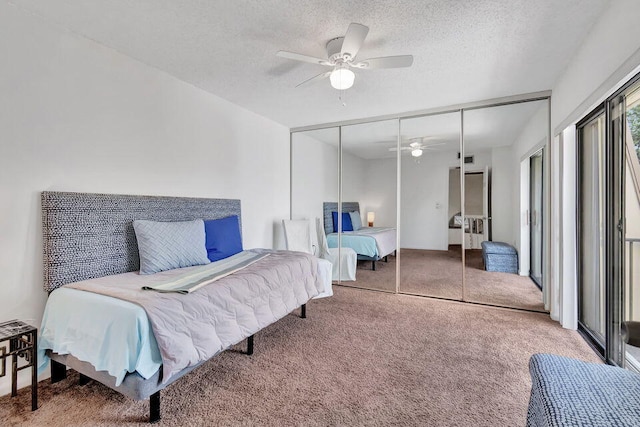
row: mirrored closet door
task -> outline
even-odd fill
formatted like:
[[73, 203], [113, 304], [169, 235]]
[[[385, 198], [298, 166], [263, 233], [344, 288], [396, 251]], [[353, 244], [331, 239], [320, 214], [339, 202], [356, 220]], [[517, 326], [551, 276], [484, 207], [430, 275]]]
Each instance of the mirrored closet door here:
[[463, 227], [461, 211], [460, 170], [460, 113], [455, 112], [401, 120], [401, 167], [400, 230], [400, 275], [399, 288], [401, 292], [406, 293], [461, 300], [463, 295], [462, 282], [462, 249]]
[[464, 231], [465, 293], [464, 297], [466, 301], [531, 310], [544, 311], [543, 292], [529, 276], [531, 263], [530, 244], [531, 228], [533, 223], [543, 223], [543, 212], [537, 210], [536, 215], [532, 215], [535, 207], [531, 207], [530, 182], [531, 170], [530, 151], [536, 152], [547, 144], [548, 120], [547, 100], [520, 103], [465, 111], [463, 117], [463, 151]]
[[[339, 237], [342, 252], [353, 252], [357, 258], [357, 266], [354, 279], [347, 282], [343, 279], [342, 284], [368, 289], [396, 292], [397, 194], [397, 146], [398, 120], [388, 120], [341, 127], [341, 178], [342, 231]], [[330, 246], [334, 237], [330, 235]]]
[[[294, 133], [291, 134], [291, 220], [307, 220], [308, 233], [301, 233], [297, 230], [293, 230], [290, 234], [285, 231], [285, 236], [290, 236], [286, 247], [293, 250], [303, 250], [308, 247], [313, 254], [320, 257], [329, 257], [325, 252], [326, 243], [325, 223], [333, 229], [332, 224], [327, 223], [324, 217], [324, 202], [329, 201], [338, 201], [339, 195], [339, 163], [340, 159], [339, 142], [339, 127]], [[340, 279], [340, 263], [335, 264], [332, 275], [336, 282]], [[339, 259], [339, 253], [333, 256]]]

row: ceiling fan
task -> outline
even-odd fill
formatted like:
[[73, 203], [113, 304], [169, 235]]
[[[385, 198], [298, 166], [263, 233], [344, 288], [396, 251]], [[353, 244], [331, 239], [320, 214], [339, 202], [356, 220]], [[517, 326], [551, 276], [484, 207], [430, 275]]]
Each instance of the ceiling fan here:
[[356, 23], [351, 23], [344, 37], [339, 37], [329, 40], [326, 46], [327, 52], [327, 59], [319, 58], [292, 52], [284, 51], [277, 52], [277, 56], [294, 60], [327, 66], [334, 69], [322, 73], [300, 83], [296, 87], [316, 82], [329, 77], [332, 87], [341, 90], [349, 89], [353, 84], [355, 79], [355, 74], [351, 69], [363, 69], [398, 68], [411, 66], [413, 62], [413, 55], [407, 55], [391, 56], [372, 58], [354, 61], [369, 31], [369, 27]]
[[[402, 151], [406, 151], [410, 152], [413, 157], [420, 157], [423, 153], [424, 150], [429, 150], [438, 151], [434, 147], [443, 145], [447, 144], [444, 142], [428, 144], [425, 144], [425, 140], [431, 139], [428, 136], [423, 138], [416, 138], [411, 140], [412, 142], [407, 146], [401, 146], [400, 149]], [[388, 151], [397, 151], [397, 147], [391, 147]]]

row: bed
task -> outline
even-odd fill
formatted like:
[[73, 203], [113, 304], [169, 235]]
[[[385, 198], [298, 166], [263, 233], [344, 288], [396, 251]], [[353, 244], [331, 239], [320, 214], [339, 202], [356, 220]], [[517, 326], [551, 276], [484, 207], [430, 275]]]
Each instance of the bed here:
[[[330, 248], [340, 247], [339, 246], [352, 248], [358, 254], [358, 260], [372, 261], [372, 269], [376, 271], [376, 262], [382, 259], [386, 261], [388, 256], [396, 251], [397, 241], [397, 234], [395, 228], [387, 227], [364, 227], [355, 231], [343, 231], [341, 237], [334, 231], [333, 222], [333, 212], [338, 212], [338, 203], [334, 202], [323, 202], [323, 209], [324, 229], [327, 236], [327, 241]], [[358, 202], [342, 202], [342, 213], [357, 212], [361, 212], [360, 207]]]
[[[41, 371], [51, 360], [51, 378], [54, 383], [65, 378], [67, 366], [79, 372], [81, 384], [92, 378], [135, 400], [150, 399], [149, 422], [160, 420], [160, 390], [233, 345], [247, 339], [247, 354], [253, 353], [253, 334], [300, 307], [302, 317], [306, 317], [306, 303], [325, 289], [315, 256], [287, 251], [249, 250], [209, 264], [176, 269], [147, 275], [139, 274], [140, 260], [133, 220], [140, 219], [166, 222], [224, 218], [236, 215], [241, 222], [240, 200], [45, 192], [41, 196], [44, 252], [44, 289], [50, 293], [43, 317], [38, 351]], [[206, 286], [172, 292], [143, 290], [145, 286], [159, 288], [168, 284], [185, 283], [184, 278], [207, 277], [214, 271], [220, 278]]]

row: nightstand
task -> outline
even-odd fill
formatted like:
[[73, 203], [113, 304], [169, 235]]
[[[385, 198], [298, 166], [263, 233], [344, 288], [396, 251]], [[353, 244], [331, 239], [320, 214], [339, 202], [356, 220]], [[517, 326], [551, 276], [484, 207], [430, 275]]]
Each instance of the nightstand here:
[[[37, 410], [37, 328], [18, 320], [11, 320], [11, 321], [0, 323], [0, 343], [7, 341], [9, 342], [9, 348], [8, 353], [6, 346], [0, 346], [0, 377], [6, 375], [6, 359], [11, 357], [11, 379], [12, 383], [11, 396], [17, 396], [17, 375], [18, 371], [31, 367], [32, 369], [32, 382], [31, 386], [32, 398], [32, 411]], [[18, 357], [23, 358], [28, 363], [18, 368]]]

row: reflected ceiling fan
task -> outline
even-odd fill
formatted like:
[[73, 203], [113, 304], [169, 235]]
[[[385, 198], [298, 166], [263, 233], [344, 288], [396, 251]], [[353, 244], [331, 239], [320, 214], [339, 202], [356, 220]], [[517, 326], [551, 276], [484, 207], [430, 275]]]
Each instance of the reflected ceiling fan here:
[[[408, 146], [401, 146], [400, 149], [402, 151], [406, 151], [410, 152], [413, 157], [420, 157], [423, 153], [424, 150], [431, 150], [436, 151], [438, 150], [432, 147], [445, 145], [447, 143], [443, 142], [426, 144], [425, 141], [432, 140], [434, 138], [426, 137], [422, 138], [416, 138], [409, 140], [412, 141]], [[397, 147], [391, 147], [388, 151], [397, 151]]]
[[277, 51], [277, 56], [294, 60], [327, 66], [334, 69], [322, 73], [300, 83], [296, 87], [316, 82], [329, 77], [332, 87], [339, 90], [344, 90], [352, 87], [355, 79], [355, 74], [351, 69], [371, 69], [410, 67], [413, 62], [413, 55], [407, 55], [391, 56], [372, 58], [356, 61], [355, 59], [369, 31], [369, 27], [356, 23], [351, 23], [345, 36], [332, 39], [326, 44], [327, 54], [327, 59], [318, 58], [302, 54], [285, 51]]

